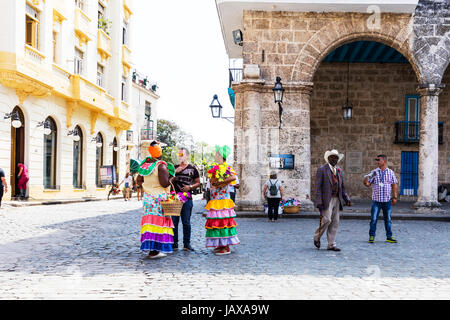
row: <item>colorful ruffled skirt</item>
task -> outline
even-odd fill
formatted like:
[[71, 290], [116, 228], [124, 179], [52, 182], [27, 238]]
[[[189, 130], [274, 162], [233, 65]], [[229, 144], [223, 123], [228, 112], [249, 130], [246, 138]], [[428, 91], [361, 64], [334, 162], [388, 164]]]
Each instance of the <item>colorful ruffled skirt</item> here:
[[172, 253], [173, 235], [173, 231], [174, 225], [170, 216], [164, 216], [161, 204], [161, 200], [165, 195], [152, 195], [144, 192], [143, 203], [143, 214], [141, 220], [141, 228], [140, 232], [141, 236], [141, 242], [140, 251], [149, 251], [154, 250], [165, 253]]
[[224, 247], [232, 245], [236, 245], [240, 243], [237, 234], [236, 227], [237, 225], [234, 219], [236, 216], [234, 209], [234, 202], [230, 199], [223, 199], [219, 200], [210, 200], [205, 208], [208, 210], [207, 215], [207, 219], [205, 227], [206, 231], [206, 247], [211, 248]]

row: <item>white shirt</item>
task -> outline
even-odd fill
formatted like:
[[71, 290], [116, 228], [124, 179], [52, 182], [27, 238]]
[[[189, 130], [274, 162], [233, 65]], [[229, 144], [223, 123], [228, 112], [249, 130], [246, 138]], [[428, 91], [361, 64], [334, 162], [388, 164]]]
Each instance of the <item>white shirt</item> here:
[[[335, 174], [336, 176], [337, 172], [337, 168], [336, 166], [334, 167], [330, 164], [328, 163], [330, 168], [334, 175]], [[335, 169], [336, 171], [334, 171]]]
[[[228, 185], [228, 192], [231, 193], [235, 193], [236, 191], [236, 187], [235, 189], [234, 185]], [[237, 175], [235, 176], [236, 178], [236, 184], [239, 184], [239, 180]]]
[[129, 177], [124, 178], [124, 183], [128, 183], [129, 185], [130, 188], [132, 183], [133, 179], [132, 181], [132, 176], [127, 176]]
[[[280, 190], [281, 186], [281, 182], [277, 179], [269, 179], [266, 183], [265, 185], [267, 186], [266, 195], [269, 198], [281, 198], [281, 194]], [[272, 185], [276, 185], [278, 190], [277, 195], [274, 196], [270, 195], [270, 186]]]

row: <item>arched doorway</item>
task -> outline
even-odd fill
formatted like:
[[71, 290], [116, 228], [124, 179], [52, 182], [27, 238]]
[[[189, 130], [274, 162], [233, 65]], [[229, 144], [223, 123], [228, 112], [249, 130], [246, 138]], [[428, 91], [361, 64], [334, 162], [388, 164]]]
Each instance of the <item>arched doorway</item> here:
[[103, 164], [103, 159], [104, 141], [103, 137], [101, 133], [98, 133], [96, 137], [96, 186], [98, 187], [102, 187], [100, 176], [100, 168]]
[[84, 145], [83, 137], [83, 133], [80, 127], [76, 126], [74, 130], [75, 131], [73, 145], [73, 187], [76, 189], [83, 189], [83, 179], [82, 181], [83, 173], [83, 143]]
[[12, 112], [11, 122], [13, 123], [14, 120], [20, 120], [21, 125], [16, 128], [11, 124], [11, 166], [10, 175], [11, 195], [12, 199], [17, 199], [19, 196], [19, 190], [17, 186], [18, 180], [17, 176], [18, 172], [17, 164], [24, 163], [25, 159], [25, 118], [23, 113], [20, 107], [16, 106]]
[[113, 164], [115, 171], [116, 179], [117, 183], [119, 181], [118, 158], [118, 154], [119, 148], [116, 137], [114, 137], [113, 142]]
[[[343, 44], [332, 51], [323, 59], [315, 71], [313, 81], [314, 85], [310, 107], [311, 149], [311, 176], [314, 176], [318, 167], [324, 164], [324, 153], [328, 150], [336, 149], [345, 155], [339, 166], [344, 169], [346, 188], [353, 198], [371, 199], [371, 188], [367, 188], [361, 183], [363, 175], [376, 168], [375, 157], [380, 154], [386, 154], [388, 158], [388, 165], [395, 173], [399, 182], [399, 191], [401, 195], [416, 196], [418, 168], [416, 159], [418, 152], [418, 114], [420, 98], [417, 94], [418, 79], [416, 71], [409, 61], [402, 53], [385, 43], [374, 41], [359, 40]], [[344, 119], [343, 106], [352, 105], [352, 118]], [[314, 191], [315, 180], [311, 178], [311, 187]]]
[[55, 122], [52, 117], [48, 117], [44, 123], [45, 129], [43, 130], [48, 130], [48, 132], [44, 131], [43, 140], [44, 138], [43, 167], [43, 183], [45, 189], [57, 189], [56, 183], [57, 143], [57, 127]]

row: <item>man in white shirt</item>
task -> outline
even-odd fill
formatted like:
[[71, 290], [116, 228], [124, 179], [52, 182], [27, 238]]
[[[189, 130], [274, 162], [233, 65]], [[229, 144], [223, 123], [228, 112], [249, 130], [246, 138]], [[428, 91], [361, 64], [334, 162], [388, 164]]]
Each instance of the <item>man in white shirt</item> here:
[[230, 198], [235, 202], [236, 193], [236, 189], [239, 189], [239, 180], [237, 174], [236, 176], [236, 183], [233, 187], [233, 185], [228, 185], [228, 191], [230, 194]]

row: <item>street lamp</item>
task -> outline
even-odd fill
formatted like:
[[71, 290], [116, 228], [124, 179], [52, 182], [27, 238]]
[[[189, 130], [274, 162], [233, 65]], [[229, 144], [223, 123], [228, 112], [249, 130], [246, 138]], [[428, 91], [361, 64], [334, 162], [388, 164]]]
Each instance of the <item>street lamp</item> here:
[[119, 147], [118, 147], [116, 142], [112, 142], [108, 145], [111, 146], [113, 146], [113, 150], [116, 152], [119, 151]]
[[210, 105], [212, 116], [214, 118], [220, 118], [222, 114], [222, 107], [219, 101], [218, 100], [218, 96], [215, 94], [213, 97], [213, 99]]
[[275, 103], [277, 103], [279, 107], [279, 119], [280, 123], [279, 127], [281, 130], [281, 126], [282, 120], [281, 121], [282, 113], [283, 109], [282, 108], [283, 97], [285, 89], [282, 86], [281, 79], [279, 76], [276, 78], [276, 82], [274, 88], [272, 89], [274, 94], [274, 99]]
[[37, 127], [39, 127], [43, 126], [44, 128], [44, 135], [50, 135], [52, 131], [49, 123], [47, 122], [49, 121], [42, 121], [38, 123]]
[[233, 121], [234, 117], [223, 117], [222, 114], [222, 108], [223, 108], [218, 100], [218, 96], [215, 94], [213, 97], [213, 99], [209, 107], [211, 108], [211, 113], [213, 118], [221, 118], [233, 123]]
[[98, 134], [97, 136], [92, 138], [91, 142], [95, 142], [94, 141], [96, 142], [96, 146], [97, 148], [101, 148], [103, 145], [101, 137]]
[[17, 111], [13, 111], [13, 112], [5, 114], [4, 119], [8, 119], [12, 118], [11, 126], [12, 125], [15, 129], [19, 128], [23, 125], [22, 124], [20, 120], [19, 115]]
[[352, 118], [352, 112], [353, 106], [349, 103], [348, 98], [347, 100], [343, 107], [342, 106], [343, 115], [343, 119], [346, 120], [351, 120]]
[[73, 141], [77, 142], [80, 141], [80, 136], [78, 134], [78, 130], [74, 129], [75, 130], [72, 130], [68, 132], [68, 136], [71, 135], [73, 135]]
[[349, 103], [349, 69], [350, 63], [348, 63], [347, 78], [347, 92], [346, 103], [342, 106], [343, 118], [345, 120], [351, 120], [352, 118], [352, 111], [353, 107], [352, 104]]

